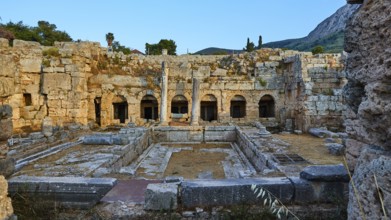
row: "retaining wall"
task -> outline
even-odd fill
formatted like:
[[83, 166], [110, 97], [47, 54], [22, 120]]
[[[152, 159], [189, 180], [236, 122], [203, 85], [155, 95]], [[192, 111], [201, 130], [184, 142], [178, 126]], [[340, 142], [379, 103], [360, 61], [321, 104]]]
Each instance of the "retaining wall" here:
[[175, 127], [156, 127], [152, 129], [152, 138], [154, 143], [165, 142], [234, 142], [236, 139], [236, 130], [234, 126], [204, 126], [206, 127], [198, 126], [177, 126]]

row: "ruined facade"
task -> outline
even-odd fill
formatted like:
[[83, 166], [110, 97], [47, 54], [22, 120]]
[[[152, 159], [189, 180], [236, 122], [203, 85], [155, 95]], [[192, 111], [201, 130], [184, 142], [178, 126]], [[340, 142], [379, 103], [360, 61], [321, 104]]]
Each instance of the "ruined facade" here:
[[[341, 56], [336, 54], [315, 55], [276, 49], [263, 49], [255, 52], [228, 56], [194, 56], [190, 55], [176, 56], [158, 56], [126, 55], [115, 53], [109, 53], [97, 43], [86, 42], [76, 43], [56, 43], [54, 47], [45, 47], [33, 42], [14, 40], [12, 48], [6, 39], [1, 39], [0, 61], [2, 67], [0, 71], [0, 98], [2, 115], [0, 125], [3, 129], [3, 141], [13, 133], [28, 132], [44, 129], [47, 135], [51, 134], [50, 129], [57, 126], [64, 127], [71, 123], [77, 123], [84, 126], [99, 126], [104, 127], [115, 124], [135, 123], [139, 125], [163, 119], [168, 123], [175, 121], [190, 123], [192, 118], [200, 123], [211, 122], [244, 122], [263, 121], [267, 126], [284, 130], [286, 126], [288, 130], [297, 129], [306, 131], [309, 127], [322, 126], [337, 130], [342, 128], [341, 115], [343, 110], [341, 91], [345, 81]], [[199, 106], [192, 117], [193, 100], [195, 97]], [[196, 83], [199, 89], [197, 96], [193, 97], [193, 89]], [[166, 82], [167, 90], [162, 93], [161, 86], [162, 82]], [[165, 67], [161, 68], [164, 61]]]

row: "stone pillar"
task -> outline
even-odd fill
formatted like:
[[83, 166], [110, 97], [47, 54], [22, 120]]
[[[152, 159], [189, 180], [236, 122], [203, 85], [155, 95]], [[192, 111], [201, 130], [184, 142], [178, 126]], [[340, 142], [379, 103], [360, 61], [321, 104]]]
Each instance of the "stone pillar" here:
[[162, 73], [161, 92], [161, 99], [160, 118], [160, 124], [162, 125], [166, 125], [168, 124], [167, 119], [167, 103], [168, 85], [168, 74], [169, 70], [167, 62], [164, 61], [162, 64]]
[[199, 93], [200, 87], [200, 79], [193, 77], [192, 82], [193, 82], [192, 97], [192, 104], [191, 121], [191, 125], [199, 125], [199, 121], [200, 111], [200, 96], [199, 98], [200, 92]]

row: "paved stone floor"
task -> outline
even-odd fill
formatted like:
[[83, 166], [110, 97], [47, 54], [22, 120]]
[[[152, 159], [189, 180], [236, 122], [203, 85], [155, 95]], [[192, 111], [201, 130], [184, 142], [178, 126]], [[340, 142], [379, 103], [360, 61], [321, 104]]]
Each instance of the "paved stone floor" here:
[[[139, 159], [127, 167], [124, 167], [123, 169], [139, 178], [158, 179], [170, 176], [180, 176], [186, 179], [193, 179], [197, 178], [204, 179], [229, 178], [238, 178], [248, 176], [256, 172], [244, 156], [234, 146], [229, 143], [219, 144], [162, 144], [158, 143], [153, 145]], [[172, 172], [171, 169], [168, 173], [165, 169], [175, 167], [176, 171]], [[181, 155], [176, 157], [176, 154]]]
[[114, 145], [85, 145], [79, 144], [49, 156], [37, 160], [24, 167], [18, 172], [13, 175], [16, 176], [22, 175], [37, 176], [74, 176], [85, 177], [90, 175], [97, 169], [109, 161], [118, 158], [126, 146]]
[[119, 180], [115, 186], [101, 199], [101, 202], [111, 203], [120, 201], [127, 204], [144, 204], [145, 196], [144, 198], [144, 193], [146, 189], [148, 184], [153, 183], [159, 183], [163, 182], [160, 180], [153, 180], [137, 179], [134, 179], [130, 180]]

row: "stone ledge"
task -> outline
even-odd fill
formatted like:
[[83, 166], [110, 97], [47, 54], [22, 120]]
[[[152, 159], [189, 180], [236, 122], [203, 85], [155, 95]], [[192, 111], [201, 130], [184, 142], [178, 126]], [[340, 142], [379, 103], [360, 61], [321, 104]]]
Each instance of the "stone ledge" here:
[[177, 208], [178, 183], [162, 183], [160, 184], [148, 184], [147, 188], [145, 192], [145, 202], [144, 209], [149, 210], [153, 210], [157, 211], [164, 210], [176, 210]]
[[310, 166], [306, 167], [300, 174], [300, 177], [307, 180], [312, 181], [333, 182], [349, 182], [349, 177], [345, 167], [341, 164], [339, 165], [330, 165]]
[[268, 190], [280, 199], [283, 203], [290, 202], [294, 194], [294, 189], [289, 179], [285, 178], [263, 178], [261, 179], [235, 179], [213, 180], [202, 180], [186, 181], [181, 184], [180, 194], [182, 201], [182, 205], [187, 208], [198, 207], [223, 206], [246, 204], [261, 204], [262, 200], [256, 196], [251, 188], [253, 184], [260, 186]]
[[8, 191], [11, 196], [17, 194], [23, 195], [33, 200], [36, 199], [45, 203], [45, 205], [50, 205], [50, 203], [56, 203], [59, 207], [70, 208], [75, 208], [86, 209], [90, 208], [100, 201], [100, 200], [117, 182], [117, 180], [113, 178], [94, 178], [72, 177], [45, 177], [23, 176], [19, 176], [13, 178], [8, 181], [9, 187]]

